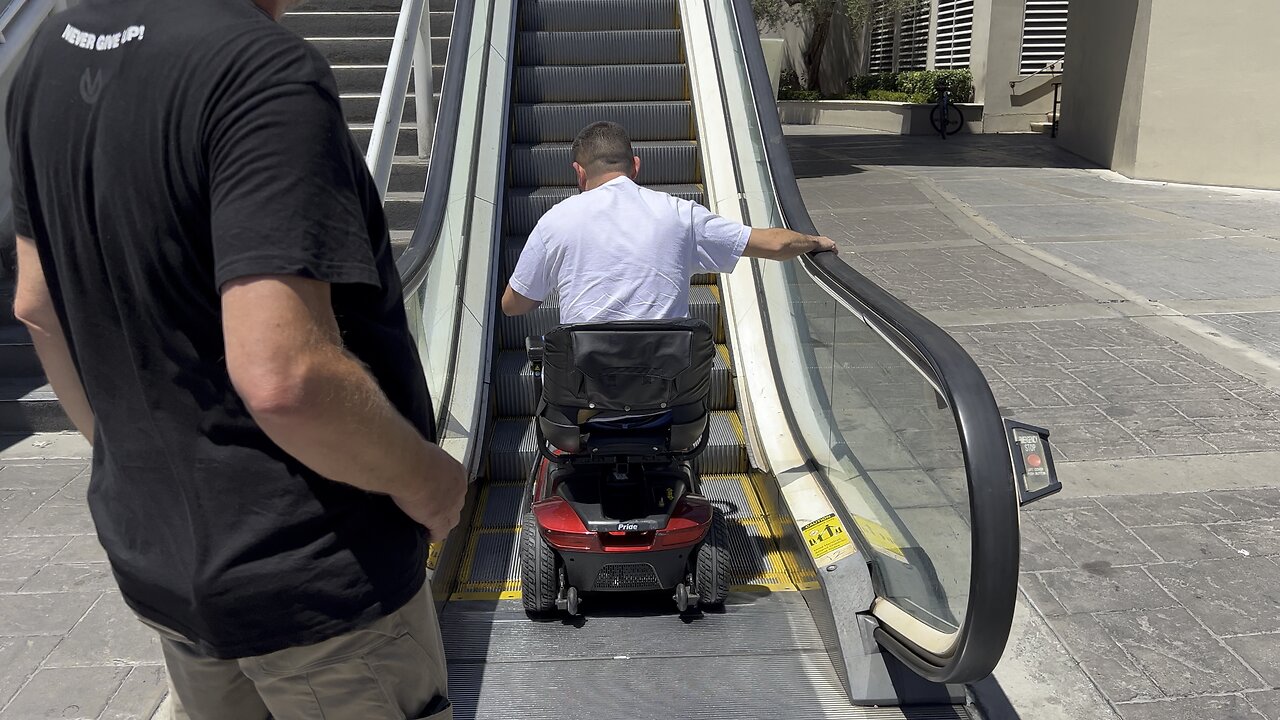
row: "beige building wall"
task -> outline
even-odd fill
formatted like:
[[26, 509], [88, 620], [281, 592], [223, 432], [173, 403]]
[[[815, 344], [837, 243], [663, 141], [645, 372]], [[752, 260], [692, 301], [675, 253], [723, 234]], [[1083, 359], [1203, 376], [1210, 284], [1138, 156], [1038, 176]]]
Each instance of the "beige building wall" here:
[[1267, 50], [1277, 47], [1276, 28], [1280, 26], [1280, 4], [1274, 0], [1233, 0], [1213, 3], [1202, 0], [1072, 0], [1069, 20], [1061, 140], [1063, 146], [1087, 158], [1135, 178], [1167, 181], [1280, 189], [1280, 99], [1275, 98], [1273, 73], [1266, 58]]
[[[1052, 109], [1052, 75], [1044, 74], [1028, 80], [1020, 72], [1020, 62], [1025, 0], [977, 0], [974, 10], [974, 28], [971, 53], [971, 68], [974, 76], [975, 102], [983, 103], [983, 132], [1026, 132], [1032, 130], [1032, 123], [1046, 122]], [[1017, 88], [1011, 88], [1009, 82], [1018, 82]]]

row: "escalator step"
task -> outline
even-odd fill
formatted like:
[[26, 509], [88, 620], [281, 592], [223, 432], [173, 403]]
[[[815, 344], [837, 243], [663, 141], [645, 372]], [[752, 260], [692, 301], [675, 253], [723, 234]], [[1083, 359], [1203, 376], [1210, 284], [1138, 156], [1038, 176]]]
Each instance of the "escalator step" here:
[[694, 131], [691, 103], [687, 101], [665, 101], [661, 102], [634, 102], [539, 104], [515, 104], [513, 113], [514, 141], [521, 143], [552, 142], [571, 142], [581, 129], [590, 123], [598, 121], [609, 121], [621, 124], [626, 128], [633, 141], [660, 140], [690, 140]]
[[621, 64], [666, 64], [683, 62], [683, 44], [679, 29], [649, 30], [623, 30], [554, 32], [544, 31], [519, 33], [517, 43], [517, 60], [520, 65], [598, 65]]
[[[576, 176], [572, 168], [572, 143], [517, 144], [510, 147], [510, 165], [514, 187], [527, 186], [576, 185]], [[693, 184], [701, 180], [697, 142], [689, 141], [642, 141], [633, 143], [633, 149], [641, 159], [641, 180], [646, 184]]]
[[[557, 203], [578, 193], [578, 188], [567, 186], [533, 188], [523, 187], [508, 188], [505, 198], [505, 208], [507, 231], [510, 235], [528, 235], [544, 213]], [[681, 184], [679, 185], [650, 185], [653, 189], [696, 202], [703, 203], [703, 188], [696, 184]]]
[[576, 66], [564, 65], [517, 67], [515, 74], [515, 100], [521, 103], [610, 101], [685, 100], [689, 98], [687, 67], [683, 64], [632, 65], [590, 65]]
[[[541, 336], [560, 323], [558, 298], [554, 294], [538, 308], [526, 314], [513, 317], [499, 316], [499, 342], [501, 350], [519, 350], [525, 347], [525, 338]], [[714, 286], [700, 285], [690, 287], [690, 317], [707, 322], [713, 330], [716, 342], [724, 342], [722, 314], [718, 288]]]
[[[502, 417], [510, 417], [531, 415], [536, 411], [537, 399], [535, 395], [533, 370], [523, 350], [510, 350], [498, 353], [493, 382], [497, 414]], [[719, 345], [713, 362], [709, 401], [711, 410], [730, 410], [735, 407], [734, 384], [726, 346]]]
[[[495, 424], [488, 457], [488, 480], [498, 482], [521, 482], [526, 480], [538, 456], [536, 431], [531, 417], [499, 419]], [[734, 412], [712, 412], [709, 419], [710, 437], [707, 447], [694, 461], [695, 469], [702, 474], [727, 474], [749, 472], [749, 467], [740, 420]]]
[[680, 27], [677, 0], [629, 0], [623, 3], [616, 0], [524, 0], [519, 7], [519, 30], [577, 31], [644, 29], [667, 29]]

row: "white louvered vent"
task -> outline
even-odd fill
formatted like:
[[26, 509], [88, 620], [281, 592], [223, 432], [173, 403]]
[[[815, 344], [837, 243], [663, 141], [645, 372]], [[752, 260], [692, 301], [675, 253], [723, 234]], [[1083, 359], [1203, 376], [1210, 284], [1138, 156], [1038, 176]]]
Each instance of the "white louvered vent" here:
[[918, 0], [911, 9], [905, 11], [901, 14], [897, 71], [925, 70], [927, 66], [931, 8], [931, 0]]
[[885, 2], [877, 2], [871, 24], [871, 34], [869, 54], [869, 70], [873, 73], [885, 73], [893, 71], [894, 42], [895, 38], [894, 14], [887, 9]]
[[1027, 0], [1024, 20], [1022, 46], [1020, 60], [1020, 72], [1025, 75], [1029, 75], [1062, 58], [1065, 50], [1068, 4], [1068, 0]]
[[960, 69], [969, 67], [971, 46], [974, 4], [973, 0], [938, 0], [938, 11], [934, 65], [936, 69]]

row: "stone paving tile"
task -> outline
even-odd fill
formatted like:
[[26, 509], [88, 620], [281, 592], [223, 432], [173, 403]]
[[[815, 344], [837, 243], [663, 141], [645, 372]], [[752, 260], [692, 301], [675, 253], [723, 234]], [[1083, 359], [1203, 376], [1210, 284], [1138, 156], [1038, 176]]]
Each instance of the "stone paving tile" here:
[[1231, 547], [1243, 554], [1266, 556], [1280, 555], [1280, 520], [1254, 521], [1238, 523], [1220, 523], [1209, 526], [1209, 529]]
[[1259, 313], [1198, 315], [1194, 318], [1214, 327], [1225, 335], [1258, 348], [1275, 357], [1280, 357], [1280, 312], [1263, 312]]
[[1168, 224], [1135, 215], [1121, 207], [1091, 203], [1078, 203], [1069, 205], [1005, 206], [983, 208], [983, 216], [994, 223], [1011, 236], [1030, 241], [1048, 238], [1087, 237], [1102, 235], [1144, 236], [1161, 235], [1165, 237], [1171, 231]]
[[1241, 554], [1236, 549], [1226, 543], [1208, 527], [1200, 525], [1174, 525], [1170, 526], [1140, 527], [1131, 529], [1143, 542], [1165, 561], [1182, 561], [1186, 562], [1209, 559], [1236, 558]]
[[1256, 672], [1272, 687], [1280, 687], [1280, 633], [1241, 636], [1226, 638], [1225, 642], [1247, 664]]
[[1230, 238], [1196, 239], [1180, 239], [1164, 237], [1157, 243], [1120, 240], [1054, 244], [1052, 253], [1088, 271], [1104, 276], [1154, 300], [1186, 300], [1269, 297], [1276, 295], [1275, 277], [1280, 276], [1280, 246], [1270, 250], [1258, 246], [1257, 242]]
[[1280, 720], [1280, 690], [1269, 690], [1267, 691], [1247, 693], [1244, 696], [1249, 703], [1268, 720]]
[[1118, 705], [1117, 709], [1124, 720], [1265, 720], [1265, 716], [1258, 712], [1242, 695], [1222, 695], [1187, 698], [1183, 699]]
[[1254, 232], [1275, 233], [1280, 232], [1280, 203], [1270, 195], [1257, 194], [1250, 197], [1228, 198], [1214, 197], [1182, 198], [1174, 202], [1150, 199], [1140, 201], [1141, 205], [1161, 210], [1177, 215], [1215, 224], [1240, 232]]
[[50, 564], [42, 568], [21, 586], [20, 592], [27, 593], [77, 592], [104, 592], [116, 589], [116, 583], [108, 565], [103, 563], [81, 563], [77, 564]]
[[1212, 631], [1221, 635], [1230, 635], [1280, 631], [1280, 567], [1264, 558], [1240, 558], [1228, 560], [1209, 560], [1192, 563], [1173, 563], [1149, 566], [1148, 570], [1153, 578]]
[[1057, 192], [1049, 188], [1036, 187], [1006, 179], [989, 177], [987, 178], [963, 178], [938, 181], [939, 187], [966, 205], [977, 208], [983, 208], [987, 206], [1073, 204], [1080, 203], [1080, 198]]
[[81, 463], [71, 464], [24, 465], [6, 465], [0, 469], [0, 489], [33, 489], [60, 488], [86, 470], [87, 466]]
[[890, 250], [850, 254], [845, 258], [848, 263], [919, 311], [970, 310], [1055, 305], [1088, 302], [1089, 297], [984, 246], [919, 250]]
[[100, 593], [90, 592], [65, 592], [61, 593], [21, 594], [0, 594], [0, 627], [6, 635], [64, 635], [79, 621], [99, 597]]
[[1048, 618], [1049, 625], [1059, 636], [1072, 654], [1107, 697], [1114, 702], [1163, 697], [1161, 689], [1131, 656], [1127, 654], [1091, 615], [1071, 615], [1057, 618]]
[[1042, 528], [1033, 516], [1028, 514], [1021, 517], [1021, 557], [1020, 566], [1023, 571], [1035, 571], [1065, 569], [1074, 567], [1074, 563], [1062, 551]]
[[58, 643], [60, 638], [53, 636], [8, 637], [0, 636], [0, 709], [8, 702], [37, 670], [43, 661]]
[[0, 714], [0, 720], [41, 720], [46, 718], [95, 720], [114, 696], [129, 673], [130, 668], [114, 667], [84, 667], [80, 668], [49, 668], [38, 671]]
[[1139, 567], [1126, 567], [1092, 566], [1088, 569], [1053, 571], [1037, 573], [1046, 587], [1068, 613], [1084, 613], [1168, 607], [1177, 603]]
[[69, 543], [52, 558], [51, 562], [58, 564], [94, 563], [104, 563], [108, 562], [105, 552], [96, 535], [72, 536]]
[[1043, 617], [1055, 617], [1064, 616], [1069, 614], [1049, 589], [1037, 573], [1025, 572], [1019, 575], [1019, 587], [1023, 594]]
[[1207, 523], [1237, 519], [1230, 511], [1214, 502], [1206, 493], [1172, 493], [1155, 495], [1131, 495], [1099, 498], [1098, 502], [1126, 526], [1132, 528], [1147, 526]]
[[167, 683], [164, 667], [156, 665], [141, 665], [133, 667], [116, 694], [103, 711], [97, 720], [149, 720], [159, 706], [167, 691]]
[[1036, 513], [1035, 519], [1058, 544], [1072, 561], [1082, 566], [1087, 565], [1096, 569], [1119, 565], [1132, 565], [1154, 562], [1159, 559], [1131, 532], [1100, 506], [1095, 503], [1090, 506], [1086, 505], [1057, 511]]
[[1098, 623], [1124, 650], [1168, 697], [1217, 692], [1230, 692], [1248, 689], [1262, 689], [1262, 682], [1227, 649], [1219, 644], [1186, 609], [1180, 607], [1148, 610], [1133, 610], [1095, 615]]
[[[53, 557], [67, 546], [68, 538], [61, 536], [55, 537], [34, 537], [6, 538], [0, 545], [0, 581], [17, 582], [19, 586], [28, 580], [50, 561]], [[4, 628], [0, 628], [1, 635]]]
[[1208, 495], [1215, 502], [1230, 510], [1238, 520], [1254, 520], [1280, 518], [1280, 488], [1259, 488], [1255, 489], [1216, 491], [1209, 491]]
[[141, 623], [116, 592], [103, 593], [101, 598], [49, 656], [44, 664], [50, 667], [96, 665], [162, 664], [163, 660], [158, 635]]
[[92, 521], [86, 508], [67, 505], [45, 505], [33, 511], [19, 524], [14, 528], [11, 534], [16, 536], [85, 535], [95, 533]]

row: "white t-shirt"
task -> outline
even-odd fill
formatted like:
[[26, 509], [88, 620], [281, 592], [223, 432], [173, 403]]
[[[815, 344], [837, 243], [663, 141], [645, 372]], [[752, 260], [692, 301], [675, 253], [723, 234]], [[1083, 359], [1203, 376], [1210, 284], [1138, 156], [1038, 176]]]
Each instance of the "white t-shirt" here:
[[511, 288], [528, 299], [544, 302], [554, 289], [558, 293], [561, 324], [641, 319], [674, 319], [688, 317], [690, 277], [698, 273], [732, 271], [746, 247], [752, 228], [716, 215], [699, 204], [639, 186], [623, 175], [593, 189], [562, 201], [545, 213], [529, 236], [510, 280]]

